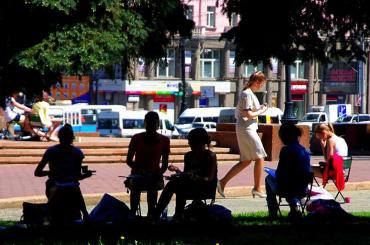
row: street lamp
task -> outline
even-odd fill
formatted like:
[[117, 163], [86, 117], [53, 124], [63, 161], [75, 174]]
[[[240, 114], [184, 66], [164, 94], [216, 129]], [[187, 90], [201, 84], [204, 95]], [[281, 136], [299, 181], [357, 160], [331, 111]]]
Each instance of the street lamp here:
[[[186, 89], [185, 70], [185, 38], [180, 38], [180, 42], [179, 46], [180, 50], [181, 70], [181, 80], [182, 84], [181, 88], [182, 92], [181, 98], [181, 102], [179, 115], [187, 109], [186, 94]], [[179, 92], [181, 92], [180, 90]]]
[[285, 72], [286, 82], [285, 93], [286, 97], [285, 102], [285, 108], [283, 116], [281, 120], [281, 121], [283, 124], [287, 123], [291, 123], [296, 124], [298, 121], [294, 114], [293, 109], [293, 105], [291, 91], [291, 71], [290, 66], [289, 64], [285, 64]]

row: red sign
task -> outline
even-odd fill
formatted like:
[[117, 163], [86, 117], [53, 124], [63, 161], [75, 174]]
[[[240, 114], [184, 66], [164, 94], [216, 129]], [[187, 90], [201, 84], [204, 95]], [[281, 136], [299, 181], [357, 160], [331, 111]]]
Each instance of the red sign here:
[[175, 96], [171, 95], [154, 95], [153, 97], [153, 101], [156, 102], [175, 102]]
[[291, 93], [294, 94], [307, 94], [308, 92], [308, 82], [306, 81], [291, 81]]

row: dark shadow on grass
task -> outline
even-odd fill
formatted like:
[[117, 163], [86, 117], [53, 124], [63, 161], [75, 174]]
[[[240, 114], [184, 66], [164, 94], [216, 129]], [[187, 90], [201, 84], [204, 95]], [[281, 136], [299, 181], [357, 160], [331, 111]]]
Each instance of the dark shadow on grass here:
[[32, 227], [25, 229], [14, 226], [0, 233], [3, 244], [118, 244], [230, 244], [349, 244], [353, 243], [360, 244], [369, 244], [370, 238], [368, 234], [370, 227], [370, 215], [355, 215], [350, 222], [313, 223], [305, 222], [291, 224], [286, 216], [276, 221], [271, 222], [265, 214], [246, 214], [233, 217], [232, 222], [193, 222], [175, 223], [161, 222], [155, 225], [149, 220], [144, 219], [134, 220], [124, 224], [87, 225], [79, 225], [63, 227]]

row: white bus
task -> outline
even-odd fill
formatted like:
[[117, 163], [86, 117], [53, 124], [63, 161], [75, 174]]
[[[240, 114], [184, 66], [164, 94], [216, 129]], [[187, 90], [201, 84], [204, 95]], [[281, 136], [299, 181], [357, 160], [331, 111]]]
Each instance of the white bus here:
[[[148, 111], [144, 110], [140, 110], [136, 111], [124, 110], [126, 111], [103, 111], [98, 114], [98, 131], [100, 136], [132, 137], [135, 134], [145, 131], [144, 118]], [[175, 138], [179, 136], [177, 131], [169, 120], [165, 114], [159, 112], [160, 122], [158, 132], [166, 136], [171, 138]]]
[[99, 105], [77, 104], [71, 105], [57, 105], [49, 107], [49, 114], [55, 118], [60, 118], [63, 124], [67, 123], [72, 125], [74, 132], [97, 132], [97, 117], [98, 113], [105, 111], [125, 111], [126, 107], [122, 105]]

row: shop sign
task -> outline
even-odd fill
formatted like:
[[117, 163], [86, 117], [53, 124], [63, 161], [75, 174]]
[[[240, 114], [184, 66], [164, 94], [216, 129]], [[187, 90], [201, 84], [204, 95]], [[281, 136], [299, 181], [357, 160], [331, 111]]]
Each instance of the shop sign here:
[[140, 99], [138, 95], [129, 95], [128, 98], [128, 102], [139, 102]]
[[[98, 91], [101, 92], [120, 92], [124, 91], [124, 81], [123, 81], [120, 79], [113, 80], [109, 79], [99, 79], [98, 84]], [[96, 90], [96, 88], [94, 85], [94, 90]]]
[[128, 81], [129, 80], [125, 81], [125, 88], [126, 94], [171, 94], [177, 92], [178, 92], [178, 87], [179, 81], [177, 80], [171, 81], [149, 80], [136, 80]]
[[304, 94], [308, 93], [308, 82], [306, 81], [291, 81], [291, 93], [294, 94]]
[[214, 98], [215, 96], [215, 87], [213, 86], [201, 86], [200, 89], [201, 97], [208, 98]]
[[201, 87], [206, 86], [210, 86], [214, 87], [214, 92], [217, 93], [229, 93], [234, 91], [231, 91], [231, 82], [227, 81], [189, 81], [189, 83], [193, 92], [201, 92]]
[[323, 93], [338, 94], [358, 94], [358, 86], [359, 66], [359, 62], [350, 62], [350, 63], [342, 61], [338, 61], [327, 65], [324, 67], [323, 82], [323, 87], [322, 89]]
[[153, 100], [153, 102], [175, 102], [175, 97], [172, 95], [154, 95]]

